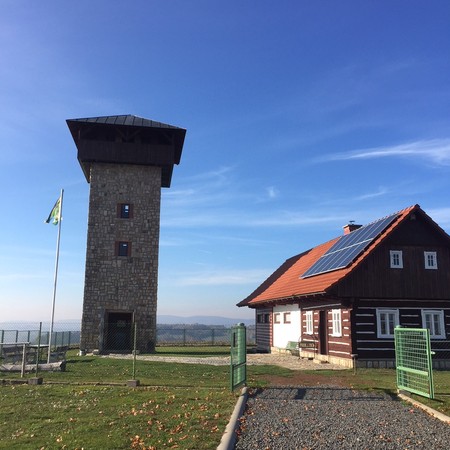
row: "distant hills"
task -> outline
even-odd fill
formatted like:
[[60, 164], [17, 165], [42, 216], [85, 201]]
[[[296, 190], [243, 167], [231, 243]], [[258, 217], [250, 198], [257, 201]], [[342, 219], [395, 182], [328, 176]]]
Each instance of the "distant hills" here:
[[254, 325], [254, 319], [243, 319], [229, 318], [218, 316], [189, 316], [189, 317], [169, 315], [157, 315], [157, 325], [172, 324], [185, 324], [220, 325], [227, 326], [227, 327], [235, 325], [239, 323], [243, 323], [246, 325]]
[[[189, 317], [170, 315], [157, 315], [157, 325], [196, 325], [194, 324], [221, 326], [229, 327], [243, 322], [246, 325], [254, 325], [254, 319], [240, 319], [217, 316], [189, 316]], [[29, 321], [9, 321], [7, 322], [0, 322], [0, 330], [39, 330], [39, 322]], [[81, 320], [69, 320], [57, 321], [56, 319], [54, 326], [54, 331], [79, 331], [81, 326]], [[42, 331], [48, 331], [50, 327], [50, 323], [47, 321], [42, 323]]]

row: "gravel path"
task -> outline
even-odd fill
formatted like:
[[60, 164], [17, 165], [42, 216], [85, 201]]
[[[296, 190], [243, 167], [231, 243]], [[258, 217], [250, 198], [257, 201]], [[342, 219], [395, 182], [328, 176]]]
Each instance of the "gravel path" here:
[[354, 449], [369, 450], [388, 449], [417, 450], [448, 450], [450, 446], [450, 426], [430, 416], [421, 410], [396, 400], [383, 393], [362, 391], [330, 386], [326, 387], [289, 387], [269, 388], [262, 390], [250, 391], [245, 414], [240, 420], [241, 426], [235, 450], [249, 449], [268, 450]]
[[[277, 365], [294, 370], [342, 370], [346, 368], [333, 364], [319, 364], [307, 359], [303, 359], [287, 354], [247, 354], [247, 365]], [[184, 363], [191, 364], [201, 364], [222, 366], [221, 365], [230, 365], [230, 356], [201, 357], [181, 356], [140, 355], [137, 355], [137, 360]], [[119, 354], [110, 354], [102, 357], [124, 359], [132, 359], [133, 355]]]

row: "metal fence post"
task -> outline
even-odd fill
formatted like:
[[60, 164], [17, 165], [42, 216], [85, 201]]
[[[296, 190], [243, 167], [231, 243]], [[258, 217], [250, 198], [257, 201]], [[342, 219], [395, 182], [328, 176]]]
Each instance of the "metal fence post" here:
[[246, 366], [246, 329], [245, 324], [241, 323], [232, 328], [231, 335], [230, 364], [230, 387], [232, 391], [240, 386], [245, 385], [247, 373]]
[[38, 338], [37, 350], [36, 357], [36, 369], [35, 367], [36, 376], [37, 376], [39, 368], [40, 347], [41, 343], [41, 336], [42, 326], [42, 322], [40, 322]]
[[21, 378], [23, 378], [25, 374], [26, 356], [26, 350], [27, 344], [25, 343], [23, 343], [23, 348], [22, 361], [21, 374]]
[[137, 327], [135, 322], [134, 324], [134, 330], [133, 349], [133, 358], [132, 375], [132, 379], [135, 380], [136, 378], [136, 363], [137, 343]]

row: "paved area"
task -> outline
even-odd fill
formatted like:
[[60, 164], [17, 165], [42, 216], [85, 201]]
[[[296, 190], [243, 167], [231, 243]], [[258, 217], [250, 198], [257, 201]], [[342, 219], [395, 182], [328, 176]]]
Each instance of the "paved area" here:
[[[322, 364], [306, 359], [302, 359], [298, 357], [287, 354], [264, 354], [256, 353], [247, 355], [247, 365], [276, 365], [295, 370], [340, 370], [345, 369], [341, 366], [328, 363]], [[190, 364], [198, 364], [215, 365], [217, 366], [230, 364], [230, 358], [227, 356], [201, 357], [179, 356], [142, 355], [141, 355], [138, 355], [136, 360], [183, 363]], [[106, 357], [125, 359], [131, 359], [133, 355], [111, 354]]]

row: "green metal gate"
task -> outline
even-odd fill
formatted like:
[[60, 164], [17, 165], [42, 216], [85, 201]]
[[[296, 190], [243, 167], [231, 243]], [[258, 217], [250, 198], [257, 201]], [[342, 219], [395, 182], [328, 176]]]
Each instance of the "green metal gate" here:
[[432, 369], [432, 355], [430, 339], [430, 333], [428, 329], [422, 329], [404, 328], [397, 326], [394, 331], [395, 343], [397, 385], [398, 389], [405, 390], [432, 399], [434, 398], [433, 374]]
[[244, 324], [239, 324], [231, 328], [231, 340], [230, 363], [230, 385], [231, 391], [245, 384], [247, 372], [246, 367], [246, 328]]

